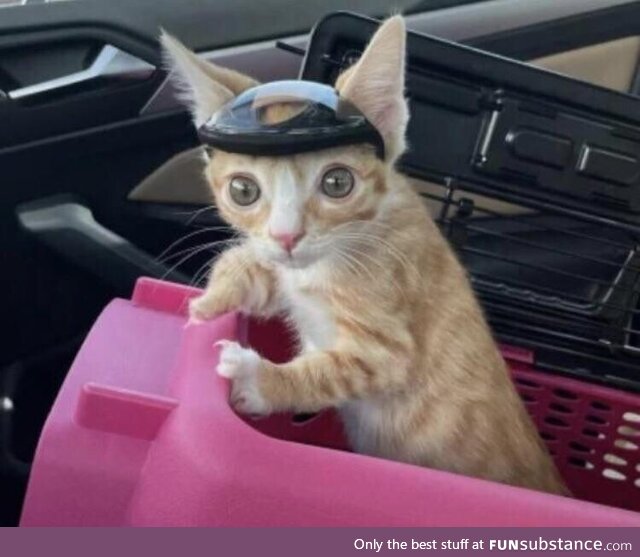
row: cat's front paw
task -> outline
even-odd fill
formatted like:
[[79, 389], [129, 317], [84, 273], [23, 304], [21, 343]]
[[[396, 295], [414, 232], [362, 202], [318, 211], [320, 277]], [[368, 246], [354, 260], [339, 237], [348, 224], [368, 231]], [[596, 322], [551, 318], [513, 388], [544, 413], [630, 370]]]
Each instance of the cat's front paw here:
[[189, 301], [189, 322], [194, 324], [203, 322], [211, 319], [217, 315], [219, 311], [217, 306], [210, 297], [204, 295], [197, 298], [195, 298]]
[[249, 348], [245, 348], [235, 341], [222, 340], [215, 343], [215, 345], [221, 348], [217, 370], [218, 374], [229, 379], [238, 379], [257, 375], [258, 370], [261, 358], [255, 351]]
[[219, 341], [216, 345], [221, 347], [217, 372], [221, 376], [231, 380], [232, 384], [230, 400], [233, 407], [240, 413], [255, 415], [267, 415], [270, 411], [267, 402], [260, 392], [258, 378], [260, 367], [261, 357], [253, 350], [242, 346], [235, 341]]

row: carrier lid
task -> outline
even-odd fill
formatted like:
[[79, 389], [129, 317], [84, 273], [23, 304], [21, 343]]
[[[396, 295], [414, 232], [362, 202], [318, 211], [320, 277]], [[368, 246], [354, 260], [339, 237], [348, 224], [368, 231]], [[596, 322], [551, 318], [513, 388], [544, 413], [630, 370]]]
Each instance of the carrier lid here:
[[[599, 87], [509, 59], [430, 36], [409, 32], [407, 42], [407, 89], [411, 114], [408, 131], [408, 150], [399, 165], [408, 174], [423, 180], [419, 188], [464, 265], [497, 337], [502, 343], [526, 350], [536, 367], [640, 391], [640, 98]], [[302, 73], [303, 79], [334, 83], [338, 73], [355, 62], [380, 23], [375, 20], [344, 12], [328, 15], [315, 27], [307, 50]]]

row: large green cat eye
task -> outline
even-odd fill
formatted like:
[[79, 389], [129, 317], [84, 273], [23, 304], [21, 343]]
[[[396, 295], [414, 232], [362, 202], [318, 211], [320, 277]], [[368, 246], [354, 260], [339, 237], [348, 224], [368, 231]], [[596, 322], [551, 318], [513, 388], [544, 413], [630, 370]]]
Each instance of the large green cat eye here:
[[334, 167], [323, 174], [321, 182], [321, 189], [324, 194], [332, 198], [343, 198], [350, 194], [356, 182], [351, 171], [344, 167]]
[[229, 193], [231, 198], [237, 205], [245, 207], [253, 204], [260, 198], [260, 188], [254, 180], [245, 176], [234, 176], [229, 183]]

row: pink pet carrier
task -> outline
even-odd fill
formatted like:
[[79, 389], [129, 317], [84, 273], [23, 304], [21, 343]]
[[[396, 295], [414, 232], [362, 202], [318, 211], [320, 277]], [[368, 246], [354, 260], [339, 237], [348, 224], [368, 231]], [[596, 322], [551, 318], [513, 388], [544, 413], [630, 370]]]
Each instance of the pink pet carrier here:
[[115, 299], [100, 316], [74, 362], [44, 428], [33, 465], [21, 522], [22, 526], [83, 525], [120, 526], [165, 525], [236, 526], [455, 525], [640, 526], [640, 452], [636, 449], [640, 433], [640, 397], [535, 371], [526, 361], [526, 354], [505, 349], [518, 387], [576, 499], [570, 499], [347, 452], [339, 422], [330, 411], [305, 420], [288, 414], [255, 421], [237, 416], [228, 405], [228, 383], [214, 372], [219, 350], [213, 344], [220, 339], [240, 339], [276, 362], [288, 357], [288, 336], [276, 322], [259, 324], [230, 313], [206, 324], [186, 326], [185, 303], [197, 291], [174, 284], [140, 279], [131, 301]]

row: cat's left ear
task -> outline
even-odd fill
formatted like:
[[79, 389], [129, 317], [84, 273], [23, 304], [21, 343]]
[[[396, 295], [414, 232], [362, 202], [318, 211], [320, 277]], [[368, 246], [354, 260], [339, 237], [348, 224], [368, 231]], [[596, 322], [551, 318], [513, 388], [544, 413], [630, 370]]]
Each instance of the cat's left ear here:
[[399, 15], [386, 20], [376, 32], [358, 62], [339, 76], [335, 86], [341, 96], [350, 101], [368, 118], [381, 134], [384, 140], [387, 160], [393, 162], [405, 150], [405, 136], [408, 119], [408, 106], [404, 96], [405, 82], [405, 67], [406, 31], [404, 19]]
[[190, 110], [197, 128], [208, 120], [210, 116], [224, 104], [247, 89], [256, 86], [258, 82], [247, 76], [236, 71], [213, 64], [200, 58], [176, 39], [163, 30], [160, 39], [167, 64], [177, 74], [179, 91], [183, 100]]

